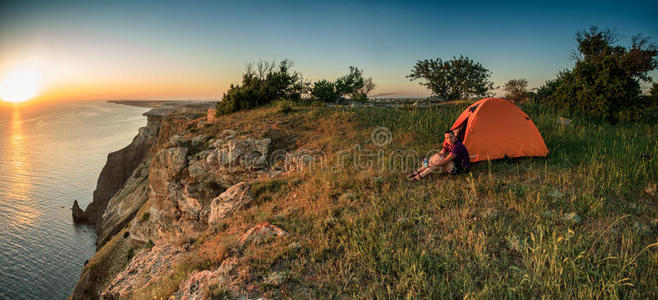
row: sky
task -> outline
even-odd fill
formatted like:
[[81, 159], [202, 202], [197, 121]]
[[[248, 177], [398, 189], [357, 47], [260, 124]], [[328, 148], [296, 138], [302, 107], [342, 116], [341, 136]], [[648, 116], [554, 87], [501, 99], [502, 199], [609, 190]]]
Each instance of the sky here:
[[[629, 45], [631, 35], [642, 33], [658, 42], [658, 1], [579, 1], [518, 2], [476, 1], [464, 3], [429, 1], [349, 1], [28, 1], [1, 0], [0, 5], [0, 77], [14, 70], [30, 66], [39, 70], [42, 85], [38, 98], [44, 100], [179, 99], [218, 100], [231, 83], [238, 83], [247, 63], [252, 61], [292, 59], [295, 69], [312, 81], [323, 79], [333, 80], [347, 72], [350, 65], [362, 68], [367, 76], [372, 76], [378, 88], [370, 95], [396, 97], [423, 97], [431, 94], [427, 89], [406, 77], [417, 60], [433, 58], [449, 59], [462, 54], [481, 63], [492, 72], [491, 79], [497, 87], [509, 79], [526, 78], [530, 87], [537, 87], [574, 63], [570, 56], [576, 46], [575, 33], [592, 25], [615, 30], [621, 37], [620, 44]], [[650, 74], [658, 80], [656, 71]]]

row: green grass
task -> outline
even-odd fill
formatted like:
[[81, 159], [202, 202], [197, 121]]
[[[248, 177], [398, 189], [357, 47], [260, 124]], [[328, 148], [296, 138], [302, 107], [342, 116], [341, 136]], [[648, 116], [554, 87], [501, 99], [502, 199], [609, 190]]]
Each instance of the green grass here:
[[[242, 287], [256, 295], [302, 297], [334, 298], [338, 296], [372, 298], [656, 298], [658, 282], [658, 197], [647, 188], [658, 182], [658, 126], [639, 124], [612, 125], [575, 119], [572, 126], [565, 127], [555, 123], [560, 114], [542, 107], [529, 104], [521, 107], [536, 123], [550, 151], [549, 157], [476, 163], [471, 173], [460, 176], [434, 175], [418, 183], [409, 183], [401, 171], [384, 156], [383, 168], [359, 168], [355, 159], [346, 159], [344, 168], [303, 170], [278, 179], [264, 180], [251, 184], [257, 199], [250, 208], [237, 214], [223, 226], [217, 236], [236, 238], [250, 227], [265, 221], [278, 225], [291, 234], [287, 237], [264, 245], [242, 247], [221, 245], [220, 237], [199, 242], [199, 249], [220, 247], [241, 260]], [[359, 144], [361, 149], [374, 151], [411, 150], [421, 153], [439, 147], [441, 134], [469, 103], [443, 105], [430, 109], [405, 109], [373, 108], [355, 109], [298, 107], [278, 117], [287, 121], [280, 126], [299, 148], [321, 149], [326, 152], [329, 165], [336, 162], [336, 151]], [[248, 124], [247, 130], [259, 132], [258, 122], [275, 122], [262, 116], [277, 115], [275, 107], [225, 117], [224, 124]], [[381, 148], [370, 141], [370, 134], [376, 127], [387, 127], [392, 133], [391, 142]], [[285, 271], [286, 279], [280, 286], [265, 284], [262, 279], [274, 270]]]

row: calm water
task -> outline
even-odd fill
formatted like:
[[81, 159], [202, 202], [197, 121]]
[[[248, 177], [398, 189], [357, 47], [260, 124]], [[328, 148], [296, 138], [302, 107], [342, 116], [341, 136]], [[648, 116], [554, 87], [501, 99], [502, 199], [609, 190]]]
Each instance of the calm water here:
[[83, 208], [91, 201], [97, 178], [106, 160], [107, 154], [128, 145], [139, 129], [146, 124], [146, 119], [141, 114], [149, 109], [99, 102], [62, 102], [17, 106], [0, 106], [0, 299], [63, 299], [69, 296], [73, 289], [85, 260], [92, 256], [95, 251], [93, 227], [77, 226], [72, 223], [70, 206], [75, 198]]

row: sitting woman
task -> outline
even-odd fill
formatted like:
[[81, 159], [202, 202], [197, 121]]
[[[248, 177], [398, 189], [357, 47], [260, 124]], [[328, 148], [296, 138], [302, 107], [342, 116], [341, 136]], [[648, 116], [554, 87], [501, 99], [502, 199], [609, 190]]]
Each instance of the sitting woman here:
[[458, 139], [452, 131], [448, 130], [444, 135], [445, 140], [443, 144], [443, 149], [438, 153], [429, 158], [424, 160], [422, 166], [414, 172], [408, 175], [409, 181], [417, 181], [435, 172], [444, 170], [453, 175], [469, 171], [470, 167], [470, 157], [467, 149]]

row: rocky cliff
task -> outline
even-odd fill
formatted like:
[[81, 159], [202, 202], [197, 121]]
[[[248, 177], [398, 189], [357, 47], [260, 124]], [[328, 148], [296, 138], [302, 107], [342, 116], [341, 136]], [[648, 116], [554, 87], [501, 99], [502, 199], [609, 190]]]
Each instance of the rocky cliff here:
[[[186, 251], [174, 242], [200, 236], [236, 212], [249, 206], [253, 199], [249, 182], [260, 177], [276, 176], [281, 171], [273, 171], [266, 160], [272, 149], [272, 139], [263, 136], [243, 135], [231, 129], [218, 129], [206, 123], [200, 112], [170, 108], [153, 110], [147, 113], [148, 125], [142, 128], [129, 146], [109, 155], [107, 163], [100, 174], [93, 201], [84, 212], [74, 203], [73, 216], [79, 220], [87, 220], [97, 226], [99, 252], [86, 263], [73, 295], [73, 299], [89, 299], [100, 298], [111, 299], [136, 297], [135, 288], [149, 284], [150, 279], [166, 273], [175, 261], [186, 255]], [[218, 270], [195, 274], [174, 293], [175, 298], [205, 298], [197, 286], [226, 279], [232, 263], [226, 262]], [[272, 224], [262, 224], [245, 235], [243, 243], [248, 243], [266, 236], [279, 236], [287, 233]]]

